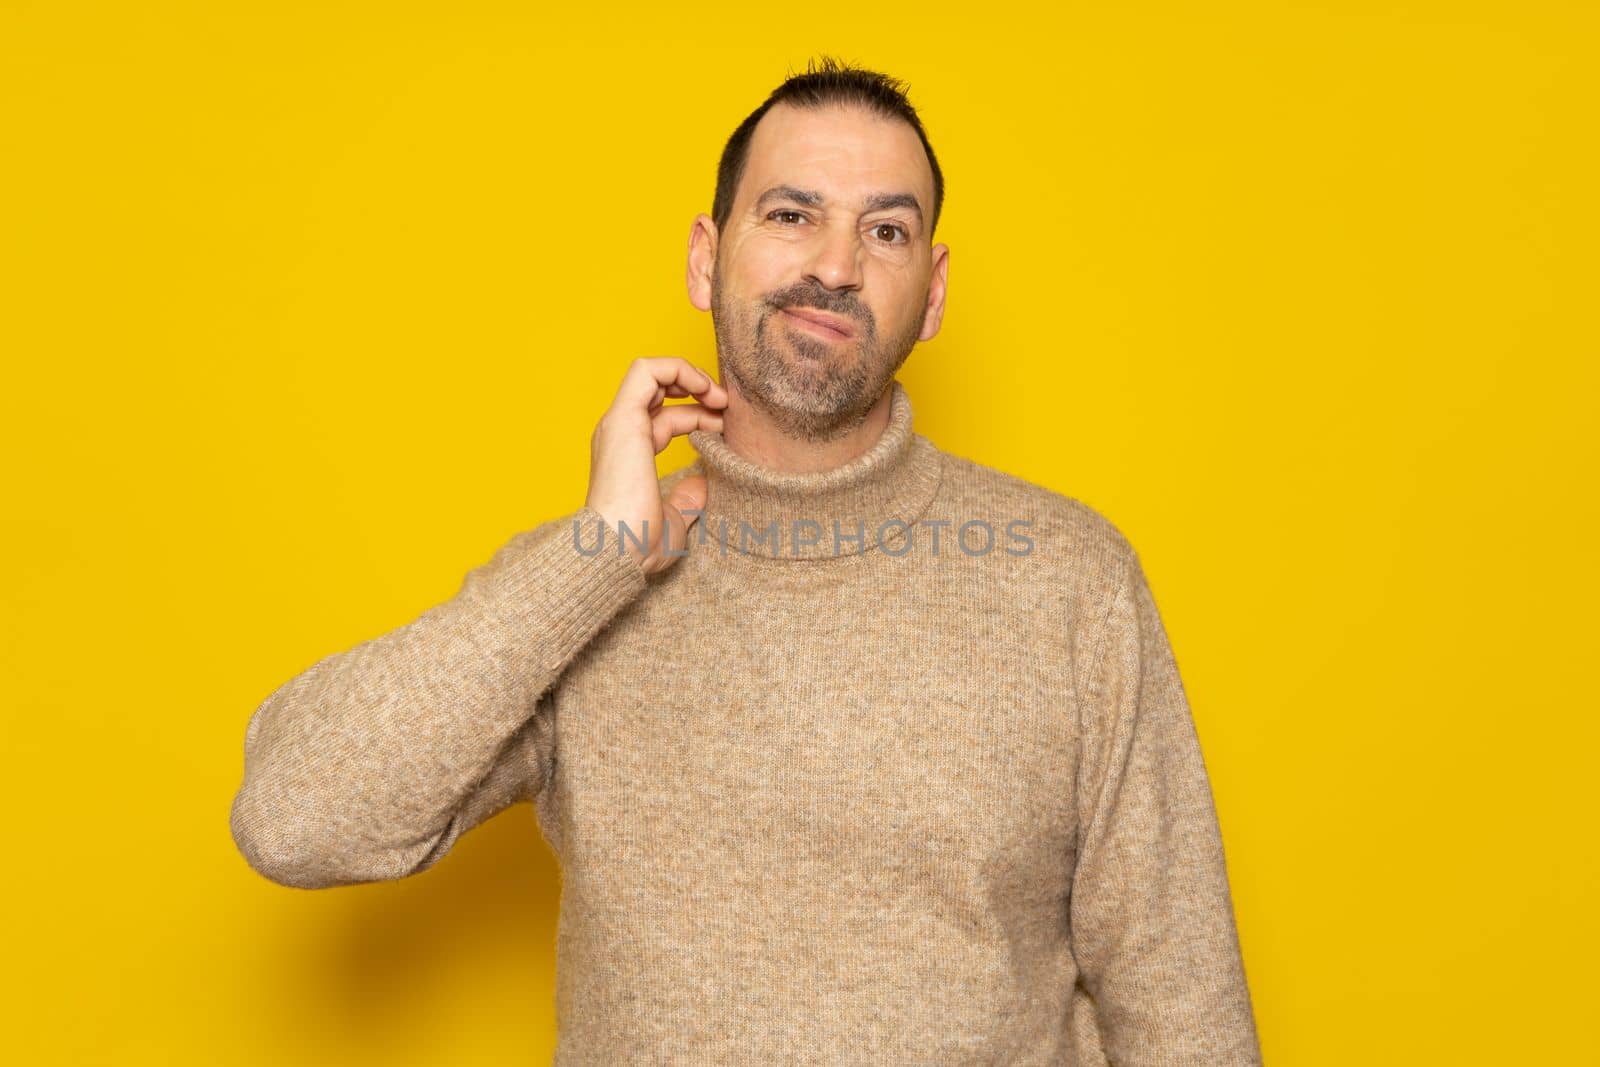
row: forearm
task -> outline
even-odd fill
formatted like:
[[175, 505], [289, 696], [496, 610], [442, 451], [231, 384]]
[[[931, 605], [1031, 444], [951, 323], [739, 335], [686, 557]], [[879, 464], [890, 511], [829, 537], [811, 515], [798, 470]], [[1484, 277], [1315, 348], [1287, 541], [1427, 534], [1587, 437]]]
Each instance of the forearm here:
[[588, 539], [597, 517], [587, 508], [517, 535], [465, 579], [456, 595], [400, 628], [323, 659], [275, 690], [253, 713], [246, 732], [244, 778], [230, 811], [234, 840], [254, 869], [280, 884], [311, 888], [402, 877], [437, 859], [469, 798], [500, 807], [518, 797], [517, 768], [537, 763], [518, 759], [519, 732], [569, 661], [646, 583], [638, 564], [614, 548], [585, 557], [573, 545], [572, 522], [580, 519]]

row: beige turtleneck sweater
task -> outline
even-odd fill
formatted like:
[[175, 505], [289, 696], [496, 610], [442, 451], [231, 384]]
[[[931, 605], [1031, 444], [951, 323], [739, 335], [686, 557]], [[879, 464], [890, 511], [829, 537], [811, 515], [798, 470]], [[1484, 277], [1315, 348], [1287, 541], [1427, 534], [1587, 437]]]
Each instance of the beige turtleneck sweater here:
[[596, 553], [601, 517], [588, 506], [514, 536], [450, 598], [398, 629], [322, 659], [271, 693], [250, 718], [231, 832], [251, 867], [276, 883], [309, 888], [401, 878], [434, 866], [464, 833], [512, 803], [529, 800], [564, 872], [558, 934], [556, 1065], [781, 1064], [1235, 1065], [1261, 1062], [1213, 798], [1173, 654], [1134, 549], [1106, 518], [1082, 503], [943, 451], [912, 429], [910, 400], [895, 381], [888, 430], [865, 455], [823, 474], [783, 474], [748, 463], [707, 430], [689, 435], [700, 459], [662, 479], [706, 473], [710, 497], [686, 557], [648, 579], [611, 532]]

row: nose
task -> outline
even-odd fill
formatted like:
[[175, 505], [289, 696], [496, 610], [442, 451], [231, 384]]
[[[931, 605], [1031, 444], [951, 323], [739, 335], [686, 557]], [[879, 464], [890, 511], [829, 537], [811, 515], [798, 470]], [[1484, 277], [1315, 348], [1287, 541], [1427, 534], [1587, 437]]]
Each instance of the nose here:
[[848, 289], [853, 290], [861, 288], [861, 262], [862, 244], [853, 226], [847, 223], [819, 230], [814, 239], [813, 253], [807, 267], [807, 277], [828, 290]]

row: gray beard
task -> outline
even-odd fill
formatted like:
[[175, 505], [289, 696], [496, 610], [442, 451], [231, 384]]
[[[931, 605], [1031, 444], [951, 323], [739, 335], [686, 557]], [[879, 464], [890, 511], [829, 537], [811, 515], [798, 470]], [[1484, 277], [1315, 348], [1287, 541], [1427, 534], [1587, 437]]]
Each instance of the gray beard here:
[[859, 426], [884, 392], [916, 343], [921, 324], [918, 320], [886, 349], [881, 343], [871, 322], [854, 341], [854, 353], [782, 327], [778, 309], [764, 304], [759, 314], [743, 307], [732, 309], [726, 306], [718, 279], [713, 279], [712, 314], [720, 367], [725, 377], [784, 434], [795, 439], [819, 443], [835, 440]]

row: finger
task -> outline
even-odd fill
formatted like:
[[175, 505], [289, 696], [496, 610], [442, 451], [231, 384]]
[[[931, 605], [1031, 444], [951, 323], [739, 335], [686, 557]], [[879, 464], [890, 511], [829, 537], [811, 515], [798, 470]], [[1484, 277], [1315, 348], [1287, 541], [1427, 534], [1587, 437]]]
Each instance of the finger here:
[[723, 427], [723, 418], [720, 412], [710, 410], [699, 404], [692, 403], [666, 406], [652, 416], [652, 433], [654, 450], [657, 454], [665, 449], [673, 437], [701, 429], [720, 431]]
[[653, 399], [659, 391], [676, 385], [684, 390], [685, 394], [700, 397], [704, 403], [714, 407], [725, 407], [727, 402], [726, 391], [709, 374], [680, 357], [641, 357], [634, 360], [626, 373], [616, 396], [616, 405], [634, 410], [646, 409], [653, 406]]
[[665, 398], [682, 398], [695, 395], [681, 385], [674, 384], [664, 387], [657, 387], [653, 400], [648, 406], [652, 411], [660, 407]]

